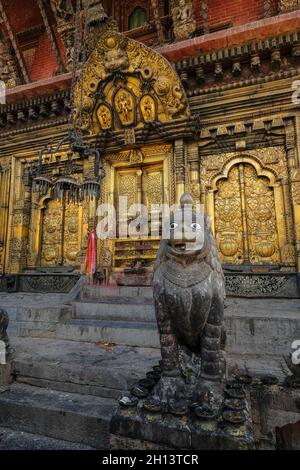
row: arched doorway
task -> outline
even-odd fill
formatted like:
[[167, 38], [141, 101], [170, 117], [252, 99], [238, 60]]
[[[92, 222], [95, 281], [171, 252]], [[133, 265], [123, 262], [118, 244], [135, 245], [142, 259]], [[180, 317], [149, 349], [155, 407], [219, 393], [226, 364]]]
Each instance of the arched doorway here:
[[280, 264], [280, 255], [279, 244], [274, 191], [267, 176], [258, 175], [255, 167], [251, 163], [241, 162], [233, 165], [230, 169], [226, 178], [219, 179], [216, 184], [216, 189], [214, 198], [215, 218], [215, 230], [217, 242], [223, 264]]

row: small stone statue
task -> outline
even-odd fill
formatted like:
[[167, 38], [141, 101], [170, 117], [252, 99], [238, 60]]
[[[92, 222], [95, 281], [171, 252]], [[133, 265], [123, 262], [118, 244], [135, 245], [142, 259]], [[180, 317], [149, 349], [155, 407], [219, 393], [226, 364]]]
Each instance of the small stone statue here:
[[[7, 330], [9, 322], [9, 318], [7, 314], [4, 310], [0, 309], [0, 340], [1, 344], [5, 343], [5, 348], [4, 355], [8, 354], [9, 348], [9, 341], [7, 333]], [[0, 364], [5, 364], [6, 362], [5, 358], [1, 357], [1, 354], [0, 357]]]
[[215, 242], [208, 217], [202, 216], [202, 226], [199, 218], [192, 207], [193, 201], [190, 193], [185, 193], [180, 199], [181, 209], [171, 216], [171, 235], [169, 240], [163, 240], [158, 254], [153, 283], [156, 315], [160, 336], [162, 359], [162, 377], [153, 393], [161, 402], [173, 402], [173, 407], [184, 400], [195, 401], [203, 405], [214, 406], [212, 402], [221, 400], [222, 390], [221, 384], [225, 370], [225, 362], [221, 349], [224, 342], [224, 301], [225, 297], [224, 278]]
[[296, 364], [293, 360], [293, 356], [292, 354], [288, 355], [290, 356], [284, 357], [286, 364], [290, 371], [292, 375], [287, 376], [285, 380], [285, 384], [290, 387], [300, 388], [300, 365], [297, 360]]

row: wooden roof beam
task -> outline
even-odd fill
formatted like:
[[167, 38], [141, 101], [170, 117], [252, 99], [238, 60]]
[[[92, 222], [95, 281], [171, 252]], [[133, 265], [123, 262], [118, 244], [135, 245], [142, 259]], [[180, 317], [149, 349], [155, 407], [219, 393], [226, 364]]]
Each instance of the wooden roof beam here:
[[4, 24], [10, 41], [13, 49], [16, 56], [19, 67], [22, 73], [25, 84], [30, 83], [30, 79], [26, 68], [24, 59], [23, 55], [18, 46], [16, 38], [11, 26], [10, 22], [5, 11], [2, 0], [0, 0], [0, 15], [3, 19]]

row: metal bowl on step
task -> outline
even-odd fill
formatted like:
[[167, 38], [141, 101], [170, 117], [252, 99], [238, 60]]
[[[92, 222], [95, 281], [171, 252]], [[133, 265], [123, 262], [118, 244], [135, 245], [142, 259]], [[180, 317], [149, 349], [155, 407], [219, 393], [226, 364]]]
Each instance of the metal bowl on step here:
[[119, 399], [119, 404], [124, 407], [127, 408], [133, 407], [137, 405], [138, 401], [138, 398], [134, 396], [128, 396], [130, 397], [125, 396]]
[[229, 389], [242, 389], [243, 387], [243, 385], [235, 380], [232, 379], [232, 380], [227, 381], [225, 386], [226, 390]]
[[279, 381], [277, 377], [272, 375], [265, 375], [260, 377], [260, 382], [264, 385], [274, 385], [278, 384]]
[[156, 382], [160, 381], [161, 375], [159, 372], [151, 371], [146, 374], [147, 379], [154, 380]]
[[246, 404], [245, 400], [241, 399], [227, 398], [229, 399], [225, 399], [224, 404], [224, 406], [226, 410], [241, 411], [245, 409], [246, 408]]
[[252, 382], [252, 377], [248, 374], [236, 374], [235, 377], [237, 382], [244, 385], [250, 385]]
[[240, 388], [226, 388], [225, 393], [227, 397], [234, 399], [244, 399], [246, 396], [244, 389], [242, 387]]
[[232, 425], [241, 425], [245, 423], [246, 419], [245, 413], [242, 411], [231, 410], [227, 410], [223, 412], [223, 420], [228, 423]]
[[131, 390], [131, 394], [135, 397], [140, 398], [138, 399], [143, 399], [148, 397], [149, 393], [148, 389], [140, 385], [135, 385]]
[[187, 414], [188, 412], [188, 407], [185, 401], [181, 400], [171, 400], [168, 405], [169, 412], [173, 415], [178, 416], [183, 416]]
[[162, 410], [162, 406], [160, 402], [160, 401], [153, 399], [149, 399], [144, 402], [143, 407], [147, 412], [154, 413], [160, 413]]
[[199, 419], [208, 420], [212, 420], [217, 418], [217, 413], [211, 408], [207, 406], [201, 406], [201, 405], [193, 408], [193, 410], [195, 414]]
[[153, 389], [156, 384], [156, 381], [152, 379], [148, 378], [147, 378], [139, 381], [139, 386], [143, 387], [150, 391]]

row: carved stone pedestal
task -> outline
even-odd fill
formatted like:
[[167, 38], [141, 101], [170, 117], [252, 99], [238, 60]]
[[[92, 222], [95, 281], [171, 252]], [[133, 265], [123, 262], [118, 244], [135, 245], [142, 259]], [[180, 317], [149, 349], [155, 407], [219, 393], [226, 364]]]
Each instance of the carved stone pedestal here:
[[12, 366], [10, 362], [8, 362], [8, 363], [4, 365], [0, 364], [0, 387], [6, 386], [12, 383], [13, 379], [12, 374]]
[[[111, 422], [110, 447], [114, 450], [178, 450], [249, 450], [254, 449], [254, 439], [252, 431], [252, 425], [249, 410], [245, 411], [245, 422], [240, 425], [227, 423], [222, 415], [212, 419], [199, 419], [192, 410], [186, 415], [180, 417], [169, 414], [155, 413], [149, 413], [143, 409], [144, 400], [140, 400], [137, 406], [128, 408], [120, 406]], [[248, 409], [248, 399], [246, 405]]]

